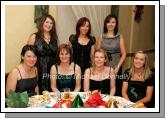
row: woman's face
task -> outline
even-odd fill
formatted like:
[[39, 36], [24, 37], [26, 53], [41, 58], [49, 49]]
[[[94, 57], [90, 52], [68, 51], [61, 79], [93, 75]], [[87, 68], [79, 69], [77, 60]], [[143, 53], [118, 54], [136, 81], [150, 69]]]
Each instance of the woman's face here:
[[69, 63], [70, 61], [70, 53], [68, 53], [66, 49], [62, 49], [59, 54], [60, 59], [61, 63]]
[[89, 29], [89, 22], [86, 21], [80, 28], [80, 34], [86, 35]]
[[95, 66], [100, 67], [100, 66], [104, 66], [104, 64], [106, 61], [104, 54], [101, 52], [96, 52], [94, 58]]
[[44, 31], [48, 32], [52, 29], [53, 25], [53, 21], [49, 18], [46, 18], [45, 23], [44, 21], [43, 27]]
[[35, 53], [29, 50], [27, 51], [26, 51], [24, 56], [22, 56], [23, 62], [25, 64], [30, 67], [32, 67], [36, 64], [37, 58], [38, 57], [34, 54]]
[[116, 26], [116, 19], [115, 18], [111, 18], [110, 20], [106, 25], [108, 31], [114, 31], [114, 30]]
[[137, 53], [134, 58], [134, 67], [137, 68], [142, 68], [144, 66], [145, 62], [145, 55], [142, 53]]

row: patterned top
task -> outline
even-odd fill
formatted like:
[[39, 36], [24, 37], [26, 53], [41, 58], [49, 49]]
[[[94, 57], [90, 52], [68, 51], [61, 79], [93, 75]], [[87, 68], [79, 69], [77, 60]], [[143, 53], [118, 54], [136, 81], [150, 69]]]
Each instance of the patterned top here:
[[[128, 82], [128, 89], [127, 93], [130, 100], [130, 101], [135, 102], [139, 100], [140, 100], [146, 96], [146, 92], [147, 86], [154, 86], [155, 84], [155, 78], [153, 74], [150, 76], [150, 77], [143, 82], [144, 81], [135, 81], [131, 79], [131, 76], [129, 77], [130, 78], [124, 81]], [[129, 75], [129, 74], [127, 71], [125, 74]]]
[[49, 77], [51, 66], [56, 63], [56, 53], [58, 48], [57, 43], [57, 41], [52, 40], [51, 39], [49, 43], [46, 43], [42, 37], [37, 34], [36, 35], [36, 39], [34, 45], [36, 48], [38, 53], [38, 57], [37, 62], [36, 64], [38, 69], [39, 83], [39, 89], [40, 93], [45, 90], [51, 91], [50, 82], [50, 77]]

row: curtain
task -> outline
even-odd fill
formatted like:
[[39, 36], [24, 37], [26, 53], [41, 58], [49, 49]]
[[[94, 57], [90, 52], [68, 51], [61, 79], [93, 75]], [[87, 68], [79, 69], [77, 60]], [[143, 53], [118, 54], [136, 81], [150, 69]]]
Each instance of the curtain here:
[[111, 5], [59, 5], [55, 7], [57, 7], [56, 14], [56, 26], [59, 39], [60, 43], [67, 43], [69, 39], [70, 34], [75, 34], [75, 30], [77, 21], [82, 17], [87, 17], [90, 21], [92, 30], [91, 32], [96, 38], [102, 33], [103, 29], [104, 20], [107, 15], [110, 14], [111, 9]]

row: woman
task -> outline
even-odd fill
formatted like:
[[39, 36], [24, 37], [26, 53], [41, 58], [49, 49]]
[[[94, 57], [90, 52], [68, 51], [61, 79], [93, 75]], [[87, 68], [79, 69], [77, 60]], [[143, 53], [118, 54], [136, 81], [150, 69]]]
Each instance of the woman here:
[[115, 92], [115, 76], [113, 68], [108, 66], [108, 60], [107, 55], [103, 49], [98, 49], [97, 51], [96, 49], [93, 55], [92, 62], [92, 67], [86, 69], [84, 77], [84, 90], [85, 92], [89, 91], [98, 90], [103, 94], [109, 94], [113, 96], [114, 96]]
[[12, 70], [9, 75], [7, 79], [6, 90], [7, 97], [8, 95], [10, 90], [12, 90], [16, 92], [22, 92], [27, 91], [29, 97], [30, 96], [37, 94], [39, 94], [39, 92], [37, 82], [37, 69], [34, 65], [36, 64], [37, 58], [37, 53], [35, 47], [31, 45], [26, 45], [22, 48], [21, 57], [21, 63]]
[[42, 17], [40, 21], [39, 26], [38, 32], [31, 35], [28, 41], [28, 44], [33, 45], [37, 48], [38, 56], [37, 66], [38, 70], [39, 80], [39, 87], [40, 95], [44, 90], [51, 91], [50, 84], [50, 80], [49, 76], [50, 70], [52, 65], [56, 63], [56, 52], [58, 48], [58, 38], [56, 32], [55, 26], [55, 22], [54, 18], [50, 15], [46, 15]]
[[[73, 59], [75, 63], [79, 65], [81, 68], [81, 72], [83, 76], [84, 73], [86, 68], [90, 67], [91, 65], [91, 53], [93, 52], [94, 46], [96, 39], [95, 41], [95, 37], [90, 35], [91, 33], [91, 25], [89, 19], [85, 17], [83, 17], [79, 19], [76, 25], [76, 32], [75, 36], [73, 33], [69, 38], [70, 43], [69, 41], [70, 46], [72, 46], [73, 50], [73, 58], [75, 59]], [[81, 84], [83, 87], [83, 80], [81, 80]], [[83, 91], [83, 88], [81, 88], [81, 91]]]
[[[121, 67], [123, 63], [125, 60], [126, 56], [126, 52], [124, 42], [123, 36], [118, 32], [118, 21], [116, 16], [110, 14], [105, 18], [104, 25], [104, 29], [103, 34], [99, 36], [99, 38], [97, 42], [97, 48], [103, 48], [107, 53], [109, 60], [109, 62], [110, 66], [114, 68], [116, 74], [121, 75], [122, 73]], [[122, 81], [117, 78], [116, 79], [116, 87], [117, 85], [116, 95], [121, 96]]]
[[61, 92], [65, 91], [66, 88], [70, 89], [70, 91], [72, 91], [79, 92], [81, 87], [80, 81], [81, 79], [81, 71], [79, 66], [73, 62], [72, 61], [72, 50], [70, 46], [66, 44], [61, 44], [59, 48], [57, 54], [57, 64], [56, 64], [51, 67], [51, 73], [50, 71], [51, 79], [51, 85], [52, 91], [57, 92]]
[[122, 91], [122, 95], [124, 98], [133, 102], [140, 103], [144, 103], [147, 107], [147, 103], [151, 100], [154, 86], [155, 82], [155, 80], [154, 76], [151, 72], [148, 66], [147, 61], [148, 63], [148, 58], [146, 54], [141, 51], [139, 51], [135, 53], [133, 60], [132, 66], [129, 71], [130, 72], [124, 73], [128, 75], [128, 78], [123, 82]]

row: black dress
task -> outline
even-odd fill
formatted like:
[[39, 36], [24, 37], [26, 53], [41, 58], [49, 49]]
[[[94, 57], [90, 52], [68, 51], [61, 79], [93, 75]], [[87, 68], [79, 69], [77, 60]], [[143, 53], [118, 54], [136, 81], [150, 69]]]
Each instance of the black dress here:
[[[99, 81], [92, 79], [88, 79], [90, 80], [89, 87], [90, 91], [98, 90], [99, 91], [103, 94], [110, 94], [110, 88], [111, 90], [110, 85], [110, 78], [111, 80], [110, 76], [111, 72], [110, 74], [111, 68], [110, 66], [109, 77], [103, 80]], [[91, 75], [91, 68], [90, 70], [90, 77]]]
[[57, 40], [53, 40], [51, 37], [51, 39], [49, 43], [49, 44], [45, 42], [43, 38], [41, 37], [39, 36], [41, 35], [36, 34], [36, 39], [34, 45], [36, 47], [38, 54], [37, 64], [36, 64], [38, 69], [39, 83], [39, 91], [41, 95], [42, 91], [47, 90], [47, 91], [51, 91], [50, 80], [50, 70], [52, 65], [56, 63], [56, 53], [58, 48], [57, 44]]
[[82, 75], [84, 74], [85, 70], [91, 66], [91, 57], [90, 59], [91, 49], [92, 45], [94, 45], [96, 41], [95, 38], [96, 37], [90, 36], [89, 40], [90, 38], [90, 40], [87, 45], [81, 45], [78, 41], [78, 39], [76, 35], [71, 35], [69, 39], [72, 45], [73, 51], [73, 57], [74, 63], [78, 64], [81, 68]]
[[58, 66], [56, 64], [55, 66], [57, 71], [56, 84], [57, 87], [60, 92], [64, 92], [64, 88], [70, 88], [70, 91], [74, 91], [76, 83], [75, 72], [75, 63], [74, 66], [74, 74], [70, 75], [65, 75], [59, 74], [58, 70]]
[[[150, 77], [143, 82], [144, 81], [135, 81], [131, 79], [131, 76], [129, 77], [130, 78], [125, 81], [128, 82], [128, 89], [127, 93], [130, 100], [130, 101], [134, 102], [138, 102], [136, 101], [140, 100], [146, 96], [147, 85], [148, 86], [154, 86], [155, 84], [155, 78], [153, 74], [150, 76]], [[128, 75], [130, 74], [128, 73], [124, 73]], [[146, 106], [148, 105], [146, 104], [145, 104]]]
[[[69, 38], [70, 41], [72, 45], [73, 51], [73, 59], [74, 63], [78, 64], [81, 68], [81, 74], [84, 75], [85, 70], [90, 67], [91, 67], [91, 60], [90, 56], [91, 52], [91, 48], [95, 43], [96, 41], [94, 36], [90, 36], [90, 38], [88, 39], [90, 39], [87, 45], [82, 45], [78, 42], [78, 38], [77, 36], [72, 34]], [[82, 76], [81, 83], [81, 90], [79, 91], [83, 91], [83, 78]]]
[[37, 80], [38, 82], [37, 77], [38, 76], [31, 78], [22, 78], [22, 76], [19, 69], [17, 68], [19, 72], [21, 79], [17, 81], [16, 88], [16, 90], [14, 91], [18, 92], [22, 92], [27, 91], [29, 97], [30, 97], [37, 94], [35, 91], [35, 87], [37, 86]]

